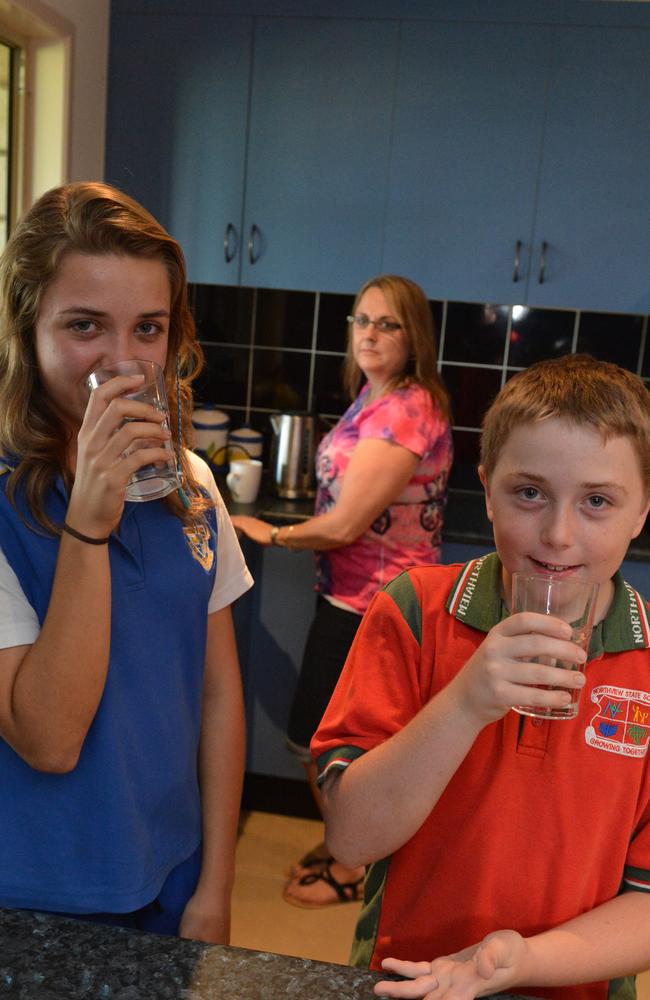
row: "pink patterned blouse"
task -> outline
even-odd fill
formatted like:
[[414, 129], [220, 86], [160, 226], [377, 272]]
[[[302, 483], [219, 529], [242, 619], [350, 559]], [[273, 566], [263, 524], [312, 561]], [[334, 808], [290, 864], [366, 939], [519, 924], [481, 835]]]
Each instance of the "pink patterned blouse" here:
[[398, 389], [363, 406], [368, 390], [367, 384], [332, 430], [321, 441], [317, 455], [316, 470], [318, 485], [315, 513], [321, 515], [333, 507], [340, 495], [343, 478], [352, 453], [359, 439], [376, 438], [392, 442], [405, 448], [419, 457], [420, 461], [413, 476], [402, 493], [357, 540], [347, 546], [317, 553], [317, 591], [334, 603], [361, 614], [365, 611], [374, 593], [409, 566], [431, 564], [439, 561], [447, 481], [453, 457], [451, 433], [448, 421], [432, 401], [428, 392], [417, 384]]

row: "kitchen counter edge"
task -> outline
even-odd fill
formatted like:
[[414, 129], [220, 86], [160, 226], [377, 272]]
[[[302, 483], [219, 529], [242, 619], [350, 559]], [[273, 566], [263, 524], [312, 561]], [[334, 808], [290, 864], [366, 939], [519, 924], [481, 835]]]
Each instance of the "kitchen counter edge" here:
[[[27, 997], [55, 998], [64, 996], [69, 1000], [188, 1000], [272, 1000], [289, 994], [297, 1000], [373, 1000], [373, 985], [382, 974], [358, 968], [271, 953], [148, 934], [25, 910], [0, 910], [0, 992]], [[522, 996], [499, 994], [500, 1000], [533, 1000]]]

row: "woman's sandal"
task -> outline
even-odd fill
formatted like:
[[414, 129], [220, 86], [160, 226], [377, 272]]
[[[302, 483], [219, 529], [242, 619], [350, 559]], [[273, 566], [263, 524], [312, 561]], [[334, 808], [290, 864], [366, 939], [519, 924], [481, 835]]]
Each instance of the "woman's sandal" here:
[[363, 887], [364, 879], [363, 875], [356, 881], [341, 883], [334, 878], [331, 871], [331, 862], [327, 861], [320, 870], [314, 871], [293, 880], [299, 885], [304, 886], [311, 885], [322, 880], [334, 890], [335, 897], [327, 901], [310, 901], [306, 899], [302, 899], [287, 892], [290, 884], [285, 887], [283, 898], [292, 905], [303, 908], [322, 908], [331, 904], [360, 901], [363, 897]]
[[327, 850], [324, 843], [321, 843], [309, 851], [299, 860], [298, 865], [304, 868], [309, 867], [322, 862], [331, 862], [333, 859]]
[[332, 863], [334, 859], [327, 851], [323, 842], [309, 851], [295, 864], [291, 866], [286, 872], [286, 876], [290, 879], [294, 879], [302, 874], [308, 874], [312, 871], [317, 871]]

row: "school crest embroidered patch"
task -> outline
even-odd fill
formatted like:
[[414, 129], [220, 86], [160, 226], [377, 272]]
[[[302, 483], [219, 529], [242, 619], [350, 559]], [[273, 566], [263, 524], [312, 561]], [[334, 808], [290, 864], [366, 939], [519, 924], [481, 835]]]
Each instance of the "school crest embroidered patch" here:
[[607, 685], [598, 685], [590, 692], [590, 700], [597, 706], [597, 710], [585, 732], [586, 743], [594, 748], [621, 755], [632, 757], [643, 757], [647, 755], [650, 736], [650, 693], [643, 691]]
[[183, 527], [183, 530], [188, 546], [193, 557], [202, 567], [207, 573], [211, 570], [214, 562], [215, 554], [211, 544], [211, 534], [207, 525], [202, 524]]

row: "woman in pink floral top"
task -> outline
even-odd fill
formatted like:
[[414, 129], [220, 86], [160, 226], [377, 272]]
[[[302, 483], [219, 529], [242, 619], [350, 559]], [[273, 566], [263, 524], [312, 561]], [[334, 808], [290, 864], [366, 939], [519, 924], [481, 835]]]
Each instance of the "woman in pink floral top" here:
[[446, 485], [452, 458], [452, 446], [447, 418], [433, 402], [428, 390], [412, 382], [370, 402], [371, 387], [367, 385], [321, 443], [317, 458], [318, 491], [315, 510], [316, 515], [330, 511], [339, 500], [345, 474], [354, 451], [361, 441], [376, 440], [399, 446], [420, 459], [411, 476], [401, 491], [357, 539], [348, 545], [317, 553], [317, 591], [342, 607], [363, 614], [375, 592], [409, 566], [439, 562], [444, 507], [446, 500]]
[[[321, 443], [317, 458], [318, 491], [314, 516], [303, 522], [278, 528], [256, 518], [233, 516], [234, 526], [259, 544], [276, 544], [293, 550], [312, 549], [317, 552], [317, 610], [306, 645], [288, 728], [289, 744], [305, 765], [318, 802], [314, 770], [308, 745], [332, 694], [362, 616], [375, 593], [408, 566], [438, 562], [446, 489], [452, 458], [448, 397], [437, 371], [437, 349], [430, 306], [418, 285], [403, 277], [384, 275], [367, 282], [357, 295], [349, 321], [344, 381], [353, 403]], [[310, 907], [360, 899], [364, 872], [345, 870], [320, 844], [295, 870], [283, 896], [292, 904]]]

